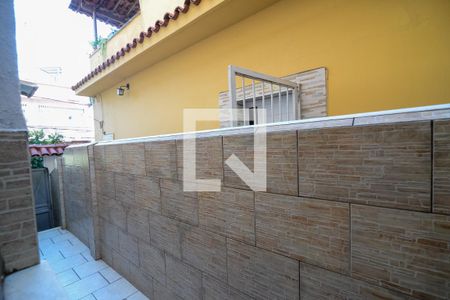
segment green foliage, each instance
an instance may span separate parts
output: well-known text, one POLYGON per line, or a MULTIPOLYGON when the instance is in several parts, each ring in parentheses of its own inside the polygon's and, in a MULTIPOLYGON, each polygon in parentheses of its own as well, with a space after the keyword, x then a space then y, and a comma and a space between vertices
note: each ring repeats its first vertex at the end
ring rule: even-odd
POLYGON ((42 144, 40 145, 55 144, 62 143, 64 138, 65 137, 57 132, 55 132, 47 135, 47 137, 46 137, 44 132, 41 128, 40 130, 34 130, 29 132, 29 144, 42 144))
POLYGON ((94 49, 95 50, 99 48, 103 48, 106 44, 106 43, 108 40, 108 38, 104 38, 100 37, 98 39, 90 42, 91 45, 94 49))
POLYGON ((49 134, 47 140, 49 143, 50 144, 55 144, 62 143, 63 141, 64 136, 63 135, 56 132, 52 133, 54 134, 49 134))
POLYGON ((112 30, 106 38, 104 38, 100 36, 96 39, 98 40, 91 41, 90 44, 93 48, 94 50, 101 49, 101 53, 103 58, 106 58, 106 45, 109 40, 114 36, 117 31, 118 30, 112 30))
POLYGON ((40 130, 34 130, 30 132, 29 133, 29 144, 45 144, 45 134, 43 130, 42 129, 40 130))
POLYGON ((31 165, 32 169, 43 168, 44 168, 43 159, 43 157, 31 157, 31 165))
MULTIPOLYGON (((63 135, 59 134, 60 133, 55 132, 46 136, 44 132, 41 128, 40 130, 34 130, 29 132, 29 144, 38 144, 42 145, 51 144, 58 144, 63 142, 63 135)), ((42 168, 44 167, 43 162, 43 158, 41 157, 32 157, 31 160, 31 164, 32 168, 42 168)))

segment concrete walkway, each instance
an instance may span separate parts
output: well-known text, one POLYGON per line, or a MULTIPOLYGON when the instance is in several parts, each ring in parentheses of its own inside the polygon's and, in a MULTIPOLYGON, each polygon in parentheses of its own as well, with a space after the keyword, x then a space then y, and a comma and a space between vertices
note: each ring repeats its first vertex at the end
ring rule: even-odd
POLYGON ((4 291, 6 300, 46 299, 52 299, 63 300, 70 299, 62 286, 59 282, 55 274, 49 265, 47 261, 42 261, 40 264, 12 274, 6 277, 4 291))
POLYGON ((91 256, 87 247, 70 232, 58 228, 54 228, 49 230, 38 233, 41 258, 41 264, 37 266, 12 274, 5 284, 5 292, 6 300, 31 299, 52 299, 117 300, 127 299, 132 300, 148 299, 131 284, 105 263, 101 260, 95 261, 91 256), (53 276, 57 281, 49 281, 54 286, 49 290, 54 289, 57 293, 50 296, 48 292, 48 284, 34 284, 41 282, 45 279, 53 276), (35 290, 40 288, 44 289, 41 293, 35 290), (65 296, 60 292, 64 290, 65 296), (42 297, 37 297, 37 293, 42 297))

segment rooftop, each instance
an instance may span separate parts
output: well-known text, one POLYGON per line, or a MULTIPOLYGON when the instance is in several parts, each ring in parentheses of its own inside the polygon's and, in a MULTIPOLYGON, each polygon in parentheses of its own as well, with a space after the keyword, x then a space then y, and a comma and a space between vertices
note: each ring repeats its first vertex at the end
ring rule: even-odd
MULTIPOLYGON (((154 33, 158 33, 161 27, 167 27, 170 20, 176 20, 181 13, 186 14, 189 10, 191 4, 198 5, 200 4, 201 0, 185 0, 183 7, 178 6, 171 12, 165 13, 162 19, 155 22, 154 26, 150 26, 147 31, 143 31, 136 37, 124 46, 113 55, 105 60, 102 64, 99 65, 81 80, 72 87, 73 90, 79 89, 83 85, 88 81, 102 72, 131 51, 133 49, 137 47, 138 43, 142 44, 146 38, 151 38, 154 33)), ((71 7, 74 2, 81 1, 88 1, 86 0, 72 0, 71 7)), ((99 15, 96 16, 99 18, 99 15)))
POLYGON ((95 8, 96 17, 98 20, 116 27, 122 27, 126 23, 136 14, 140 11, 139 0, 71 0, 69 7, 72 10, 79 13, 84 14, 90 17, 93 17, 93 13, 95 8))

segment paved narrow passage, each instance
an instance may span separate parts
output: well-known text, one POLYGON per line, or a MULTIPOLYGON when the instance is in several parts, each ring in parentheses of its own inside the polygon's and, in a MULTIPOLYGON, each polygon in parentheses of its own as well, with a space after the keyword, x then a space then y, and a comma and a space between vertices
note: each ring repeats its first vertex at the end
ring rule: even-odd
POLYGON ((38 233, 41 261, 46 260, 56 275, 57 278, 64 288, 70 299, 119 300, 125 299, 134 300, 148 299, 130 283, 102 260, 95 261, 90 254, 88 247, 85 245, 69 231, 58 228, 54 228, 49 230, 38 233))

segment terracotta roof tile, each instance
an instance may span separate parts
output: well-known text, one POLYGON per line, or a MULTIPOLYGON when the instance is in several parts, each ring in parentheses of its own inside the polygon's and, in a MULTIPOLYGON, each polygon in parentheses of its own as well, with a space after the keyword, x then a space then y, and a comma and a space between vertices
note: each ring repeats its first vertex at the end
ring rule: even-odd
POLYGON ((59 144, 41 145, 31 144, 33 145, 29 145, 29 152, 32 157, 38 156, 42 157, 43 156, 52 156, 57 155, 55 156, 61 155, 64 153, 64 149, 69 145, 65 144, 59 144))
POLYGON ((191 4, 198 5, 201 3, 201 0, 185 0, 183 7, 177 6, 179 7, 175 8, 173 13, 168 12, 163 16, 163 20, 156 21, 154 27, 150 26, 147 30, 147 32, 141 32, 138 37, 135 38, 130 42, 125 45, 119 50, 104 62, 96 67, 96 68, 83 78, 79 82, 72 86, 72 90, 75 90, 79 88, 88 81, 94 77, 113 64, 123 56, 124 56, 132 50, 130 49, 136 48, 138 43, 143 43, 146 38, 150 38, 153 34, 158 32, 161 27, 167 27, 170 20, 176 20, 180 13, 187 13, 191 4))

